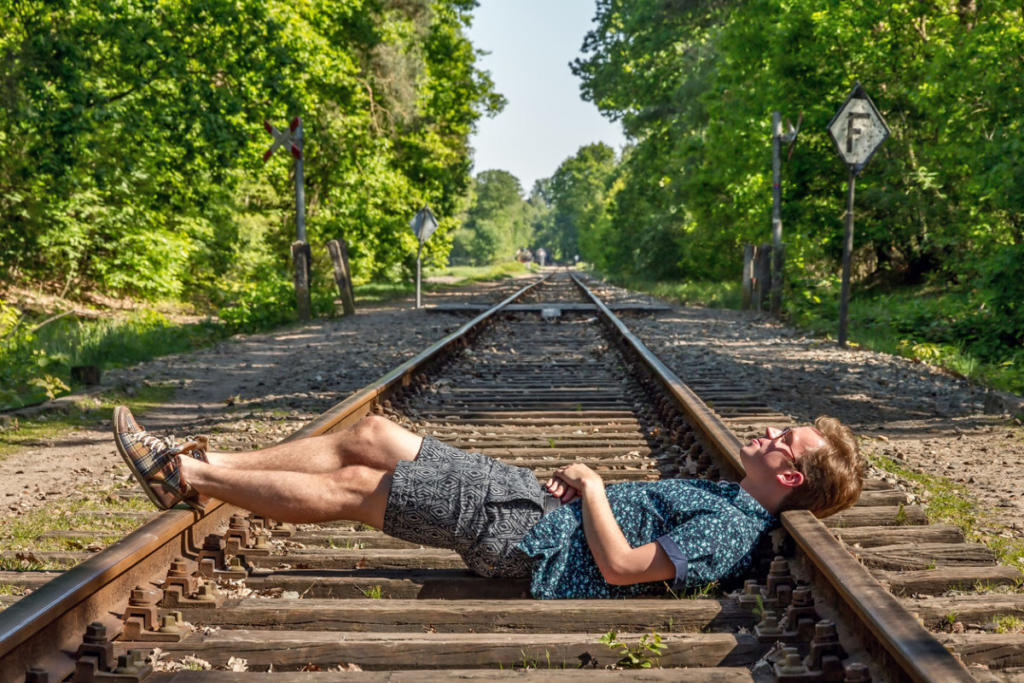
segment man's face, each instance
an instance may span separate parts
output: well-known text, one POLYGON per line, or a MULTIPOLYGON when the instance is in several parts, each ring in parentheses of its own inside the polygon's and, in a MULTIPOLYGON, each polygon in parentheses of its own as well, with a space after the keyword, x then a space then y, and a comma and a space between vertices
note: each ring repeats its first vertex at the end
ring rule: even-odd
POLYGON ((825 446, 826 442, 819 432, 812 427, 799 427, 780 430, 768 426, 764 436, 753 439, 740 450, 741 459, 746 470, 746 476, 764 485, 773 480, 787 486, 795 486, 803 483, 803 476, 792 467, 804 453, 813 451, 825 446))

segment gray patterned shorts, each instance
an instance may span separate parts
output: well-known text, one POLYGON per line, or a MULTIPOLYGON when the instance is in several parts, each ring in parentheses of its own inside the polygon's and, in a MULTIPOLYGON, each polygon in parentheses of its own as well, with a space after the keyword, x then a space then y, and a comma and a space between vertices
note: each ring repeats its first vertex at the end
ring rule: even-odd
POLYGON ((391 536, 414 543, 450 549, 459 553, 469 568, 483 577, 530 577, 532 560, 515 547, 545 513, 545 499, 550 499, 529 469, 510 465, 478 453, 468 453, 426 435, 415 460, 399 462, 394 472, 384 516, 383 531, 391 536))

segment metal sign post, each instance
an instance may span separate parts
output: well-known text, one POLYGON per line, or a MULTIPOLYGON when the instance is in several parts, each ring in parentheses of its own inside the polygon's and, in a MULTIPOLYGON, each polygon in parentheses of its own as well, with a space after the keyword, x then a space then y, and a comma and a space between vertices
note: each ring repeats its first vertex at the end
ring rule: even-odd
POLYGON ((838 340, 839 347, 846 347, 850 277, 854 232, 854 209, 855 179, 890 133, 886 123, 870 98, 857 82, 848 97, 828 125, 828 130, 840 156, 849 167, 847 206, 845 225, 838 340))
POLYGON ((416 309, 422 308, 421 299, 421 257, 423 246, 427 239, 434 233, 438 226, 438 221, 428 206, 424 205, 417 213, 410 222, 410 226, 414 233, 418 239, 418 246, 416 264, 416 309))
POLYGON ((308 320, 311 316, 311 306, 309 286, 311 253, 306 239, 303 158, 302 148, 303 142, 302 121, 297 115, 292 120, 287 131, 280 131, 267 120, 263 125, 275 140, 262 157, 265 163, 279 147, 287 146, 295 160, 296 234, 296 241, 292 245, 292 251, 295 268, 294 280, 298 315, 301 320, 308 320))

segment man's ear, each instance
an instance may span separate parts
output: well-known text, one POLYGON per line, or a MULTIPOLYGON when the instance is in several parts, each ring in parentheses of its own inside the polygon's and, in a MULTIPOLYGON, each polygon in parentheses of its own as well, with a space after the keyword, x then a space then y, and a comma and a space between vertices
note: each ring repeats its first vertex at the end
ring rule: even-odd
POLYGON ((776 475, 778 481, 784 486, 788 488, 794 488, 803 484, 805 480, 803 473, 796 470, 790 469, 776 475))

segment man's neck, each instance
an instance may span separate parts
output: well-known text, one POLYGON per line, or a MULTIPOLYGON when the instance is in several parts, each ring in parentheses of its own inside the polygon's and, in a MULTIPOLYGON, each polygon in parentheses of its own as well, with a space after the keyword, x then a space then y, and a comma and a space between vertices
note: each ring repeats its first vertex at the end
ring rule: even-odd
POLYGON ((747 477, 744 477, 739 484, 746 492, 766 509, 770 514, 775 515, 783 499, 788 491, 780 491, 778 487, 759 487, 747 477))

